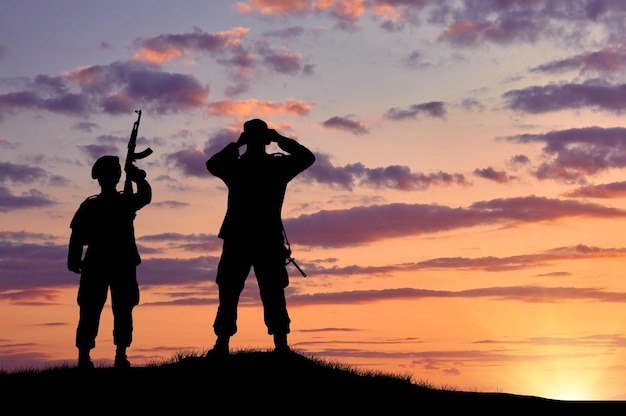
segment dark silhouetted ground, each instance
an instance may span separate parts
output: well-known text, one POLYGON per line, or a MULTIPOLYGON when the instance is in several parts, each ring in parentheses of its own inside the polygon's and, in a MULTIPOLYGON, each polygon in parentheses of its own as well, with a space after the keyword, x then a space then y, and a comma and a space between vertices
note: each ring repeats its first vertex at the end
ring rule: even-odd
POLYGON ((110 367, 97 368, 90 371, 82 371, 68 366, 44 370, 0 374, 0 395, 3 409, 14 409, 11 414, 31 414, 37 410, 52 414, 132 414, 149 415, 226 414, 238 415, 250 411, 273 415, 324 413, 324 415, 343 414, 436 414, 446 410, 464 413, 473 410, 506 414, 529 410, 547 411, 589 408, 598 411, 602 405, 602 415, 611 414, 613 408, 623 414, 626 402, 583 402, 551 400, 537 397, 497 393, 465 392, 436 389, 417 385, 399 376, 358 371, 346 366, 304 356, 297 353, 279 354, 269 351, 241 351, 226 357, 208 359, 201 356, 182 357, 171 362, 121 370, 110 367))

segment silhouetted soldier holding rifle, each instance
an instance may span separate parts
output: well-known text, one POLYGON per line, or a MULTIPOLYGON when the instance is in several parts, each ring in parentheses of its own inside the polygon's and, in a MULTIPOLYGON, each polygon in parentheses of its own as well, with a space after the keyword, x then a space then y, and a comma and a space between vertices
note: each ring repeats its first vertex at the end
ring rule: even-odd
POLYGON ((139 302, 139 289, 136 276, 136 268, 141 261, 135 241, 134 220, 137 211, 151 202, 152 190, 146 179, 146 173, 133 164, 133 160, 153 153, 149 148, 139 154, 135 154, 134 150, 139 118, 133 129, 125 166, 126 180, 123 192, 118 192, 116 187, 121 178, 122 171, 118 156, 101 156, 93 165, 91 176, 98 181, 101 188, 100 194, 89 197, 80 205, 70 224, 72 231, 69 243, 67 266, 70 271, 81 274, 77 299, 80 311, 75 344, 79 351, 78 368, 94 368, 89 351, 94 348, 101 315, 110 288, 112 309, 114 318, 113 331, 113 341, 116 346, 115 367, 120 368, 131 367, 125 352, 132 342, 133 324, 132 310, 139 302), (136 183, 137 193, 133 193, 132 182, 136 183), (83 257, 83 246, 87 247, 83 257))
POLYGON ((217 271, 216 282, 219 289, 219 304, 213 327, 217 338, 215 345, 207 355, 228 354, 230 338, 237 332, 237 308, 240 296, 251 268, 254 268, 264 309, 264 320, 269 334, 273 336, 276 352, 290 351, 287 341, 287 335, 290 331, 290 320, 287 310, 284 290, 289 283, 286 265, 291 256, 286 244, 281 215, 282 207, 287 185, 293 178, 311 166, 315 160, 314 154, 296 141, 281 135, 261 120, 253 119, 244 123, 244 128, 237 142, 230 143, 223 149, 208 159, 206 165, 209 172, 223 180, 228 188, 227 210, 218 236, 223 239, 223 248, 217 271), (286 153, 268 154, 265 147, 274 141, 286 153), (246 151, 240 157, 239 148, 246 144, 246 151))

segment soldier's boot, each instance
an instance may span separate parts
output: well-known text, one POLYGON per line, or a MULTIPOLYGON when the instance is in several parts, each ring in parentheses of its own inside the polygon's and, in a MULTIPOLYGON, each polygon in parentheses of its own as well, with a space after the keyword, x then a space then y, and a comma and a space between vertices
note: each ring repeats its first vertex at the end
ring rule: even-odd
POLYGON ((273 336, 274 338, 275 352, 282 353, 286 353, 291 351, 287 341, 287 334, 274 334, 273 336))
POLYGON ((209 358, 216 356, 223 356, 229 354, 229 344, 230 336, 218 336, 215 344, 212 349, 207 352, 206 357, 209 358))
POLYGON ((93 369, 94 365, 90 357, 90 349, 80 348, 79 351, 78 364, 78 368, 82 370, 86 370, 93 369))
POLYGON ((116 353, 114 364, 114 367, 117 368, 122 368, 122 369, 131 367, 131 365, 127 358, 126 351, 126 347, 117 346, 116 353))

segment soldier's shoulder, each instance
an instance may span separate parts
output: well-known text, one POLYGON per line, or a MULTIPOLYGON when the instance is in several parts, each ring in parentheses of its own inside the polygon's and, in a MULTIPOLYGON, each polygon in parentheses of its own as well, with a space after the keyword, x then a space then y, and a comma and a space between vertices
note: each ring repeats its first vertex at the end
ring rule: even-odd
POLYGON ((82 207, 91 205, 97 202, 99 195, 95 194, 97 195, 92 195, 84 199, 84 200, 81 204, 82 207))
POLYGON ((82 202, 84 203, 88 203, 97 200, 99 196, 99 194, 95 194, 88 197, 82 202))

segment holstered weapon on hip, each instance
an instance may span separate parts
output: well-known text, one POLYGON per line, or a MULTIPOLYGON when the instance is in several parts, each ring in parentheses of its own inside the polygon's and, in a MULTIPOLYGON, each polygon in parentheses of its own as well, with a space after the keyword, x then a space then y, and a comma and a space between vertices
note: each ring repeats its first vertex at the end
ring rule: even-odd
POLYGON ((126 173, 126 177, 124 187, 124 195, 131 195, 133 192, 132 182, 128 175, 128 169, 133 165, 136 160, 145 158, 146 157, 153 153, 153 150, 149 147, 142 151, 138 153, 135 152, 138 131, 142 110, 134 110, 138 115, 137 119, 134 123, 129 141, 127 148, 127 154, 124 169, 126 173))

